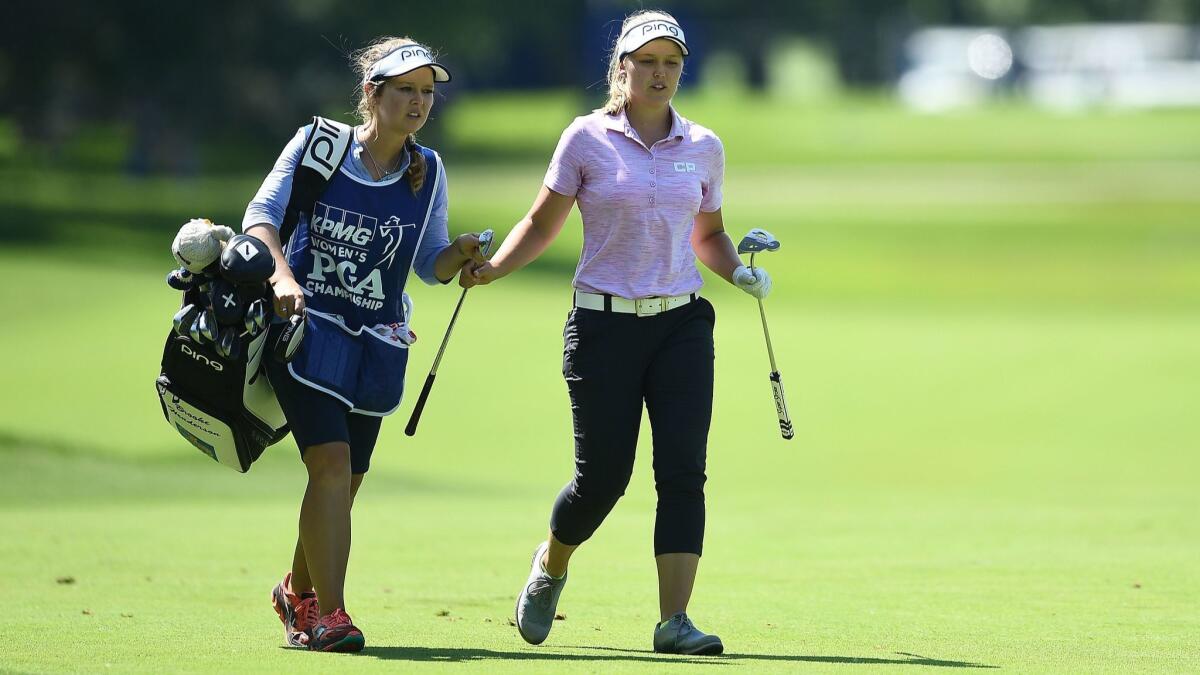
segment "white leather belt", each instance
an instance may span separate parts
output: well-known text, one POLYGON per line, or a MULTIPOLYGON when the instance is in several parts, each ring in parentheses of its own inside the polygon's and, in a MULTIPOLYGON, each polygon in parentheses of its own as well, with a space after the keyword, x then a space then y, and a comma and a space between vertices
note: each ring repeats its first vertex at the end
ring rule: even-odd
POLYGON ((698 298, 698 294, 631 299, 603 294, 588 293, 576 290, 574 294, 574 303, 576 307, 592 310, 631 314, 641 317, 652 316, 674 309, 687 304, 698 298))

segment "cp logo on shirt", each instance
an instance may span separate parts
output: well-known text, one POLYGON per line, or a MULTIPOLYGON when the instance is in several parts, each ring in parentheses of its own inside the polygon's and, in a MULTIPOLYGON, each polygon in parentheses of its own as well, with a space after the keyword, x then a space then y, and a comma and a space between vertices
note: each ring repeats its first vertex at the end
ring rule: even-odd
POLYGON ((674 162, 673 165, 675 172, 696 172, 696 167, 695 163, 689 162, 674 162))

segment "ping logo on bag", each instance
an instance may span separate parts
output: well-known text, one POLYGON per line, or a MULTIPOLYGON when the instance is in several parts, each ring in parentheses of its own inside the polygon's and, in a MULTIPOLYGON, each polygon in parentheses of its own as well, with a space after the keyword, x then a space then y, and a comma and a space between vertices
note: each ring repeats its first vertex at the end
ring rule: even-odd
POLYGON ((194 360, 205 364, 213 368, 215 371, 220 372, 224 370, 223 364, 219 361, 208 357, 194 350, 185 343, 180 343, 181 352, 194 360))
POLYGON ((348 135, 339 134, 339 128, 335 126, 328 120, 318 117, 315 121, 310 142, 302 160, 302 166, 311 168, 327 178, 331 176, 349 144, 350 139, 348 135))

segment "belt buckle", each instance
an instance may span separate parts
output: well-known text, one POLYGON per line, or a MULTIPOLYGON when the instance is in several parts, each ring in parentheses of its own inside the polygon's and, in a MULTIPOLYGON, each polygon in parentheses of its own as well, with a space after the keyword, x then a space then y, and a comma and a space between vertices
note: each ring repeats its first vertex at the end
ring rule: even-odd
POLYGON ((650 297, 652 298, 635 299, 635 314, 639 317, 652 316, 665 311, 665 298, 659 297, 650 297))

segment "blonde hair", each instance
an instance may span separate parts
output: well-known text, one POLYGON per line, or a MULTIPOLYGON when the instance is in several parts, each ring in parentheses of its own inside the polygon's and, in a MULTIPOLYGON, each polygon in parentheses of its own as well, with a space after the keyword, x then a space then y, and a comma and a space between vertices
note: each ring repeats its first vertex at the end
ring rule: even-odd
MULTIPOLYGON (((358 50, 351 54, 353 68, 358 77, 355 113, 365 126, 371 124, 375 117, 379 97, 386 80, 375 82, 368 93, 365 89, 365 77, 375 63, 402 46, 420 44, 409 37, 397 37, 385 36, 376 39, 366 47, 358 50)), ((406 174, 409 179, 411 189, 415 195, 421 190, 428 171, 424 155, 418 149, 414 135, 408 134, 404 144, 410 155, 410 162, 406 174)))
POLYGON ((625 108, 628 104, 630 96, 628 79, 621 67, 620 42, 627 28, 633 23, 650 19, 663 19, 677 24, 676 19, 669 13, 659 10, 640 10, 629 15, 623 20, 621 29, 611 49, 607 78, 609 93, 607 102, 598 110, 610 115, 616 114, 625 108))

